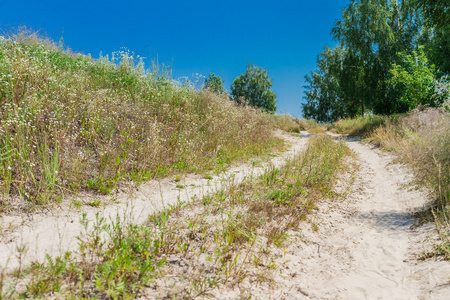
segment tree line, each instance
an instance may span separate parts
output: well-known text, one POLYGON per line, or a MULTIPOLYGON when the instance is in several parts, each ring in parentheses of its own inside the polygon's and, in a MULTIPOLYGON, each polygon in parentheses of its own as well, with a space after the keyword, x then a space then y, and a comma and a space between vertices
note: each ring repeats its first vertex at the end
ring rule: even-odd
POLYGON ((330 122, 341 118, 352 117, 370 112, 376 114, 388 114, 405 112, 420 105, 439 106, 450 95, 435 92, 442 85, 448 85, 448 75, 450 71, 450 1, 446 0, 350 0, 348 4, 342 11, 342 15, 331 30, 331 35, 338 45, 332 49, 326 46, 317 58, 317 69, 306 76, 305 97, 306 103, 302 105, 304 117, 323 122, 330 122))

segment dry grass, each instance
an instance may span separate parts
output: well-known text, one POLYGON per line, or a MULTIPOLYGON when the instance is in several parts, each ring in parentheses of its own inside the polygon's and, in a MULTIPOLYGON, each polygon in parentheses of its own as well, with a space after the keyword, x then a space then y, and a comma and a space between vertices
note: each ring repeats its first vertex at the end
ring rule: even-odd
POLYGON ((233 161, 261 154, 280 142, 272 134, 273 122, 268 116, 249 107, 239 107, 224 96, 220 97, 205 91, 198 92, 193 86, 177 83, 167 75, 171 71, 154 65, 152 71, 145 70, 141 61, 128 51, 117 52, 111 58, 106 57, 96 60, 57 46, 53 42, 40 38, 32 33, 20 33, 9 39, 1 38, 0 44, 0 212, 51 203, 62 199, 65 194, 87 189, 106 194, 112 191, 118 181, 132 180, 137 182, 177 172, 186 172, 225 168, 233 161))
POLYGON ((336 133, 343 134, 353 135, 366 137, 370 135, 373 131, 379 127, 384 125, 388 119, 389 120, 394 121, 399 116, 391 116, 389 117, 373 115, 369 115, 364 117, 359 117, 352 119, 345 119, 339 120, 331 124, 330 129, 331 131, 336 133))
MULTIPOLYGON (((236 287, 243 283, 273 286, 272 272, 277 269, 276 263, 278 250, 290 242, 290 234, 294 232, 320 199, 336 197, 333 186, 339 173, 346 168, 345 158, 350 152, 344 142, 335 142, 327 137, 312 138, 306 151, 291 160, 282 169, 270 168, 261 176, 238 185, 233 184, 217 193, 187 204, 183 204, 150 217, 147 224, 138 226, 119 221, 108 226, 103 219, 98 219, 93 222, 92 230, 80 237, 80 250, 76 253, 69 253, 62 257, 54 259, 49 257, 45 263, 33 265, 15 273, 14 279, 9 274, 2 296, 11 298, 28 297, 46 297, 51 294, 63 297, 90 298, 97 297, 106 299, 135 297, 191 299, 220 293, 223 289, 236 287)), ((83 224, 88 228, 90 223, 83 219, 83 224)))
POLYGON ((320 124, 313 120, 301 119, 292 117, 289 115, 283 114, 285 115, 274 115, 273 118, 276 126, 282 130, 289 132, 300 133, 301 130, 308 130, 308 132, 315 134, 324 134, 327 129, 329 125, 327 124, 320 124))
POLYGON ((297 121, 296 122, 297 119, 290 116, 291 115, 284 114, 282 115, 273 115, 273 118, 277 127, 282 130, 289 132, 299 133, 301 129, 302 129, 297 121))
POLYGON ((320 135, 326 134, 326 132, 327 128, 324 126, 314 126, 312 127, 307 130, 309 132, 307 133, 316 134, 322 134, 320 135))

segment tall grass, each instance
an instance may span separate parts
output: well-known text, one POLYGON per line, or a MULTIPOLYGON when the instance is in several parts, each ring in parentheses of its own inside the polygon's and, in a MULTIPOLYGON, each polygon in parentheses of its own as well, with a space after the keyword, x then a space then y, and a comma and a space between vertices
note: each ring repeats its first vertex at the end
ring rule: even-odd
POLYGON ((352 119, 342 119, 332 123, 330 126, 330 130, 336 133, 354 135, 367 137, 369 135, 377 128, 384 125, 388 120, 394 121, 400 116, 391 116, 367 115, 364 117, 360 116, 352 119))
POLYGON ((279 115, 277 114, 272 116, 275 122, 275 126, 287 132, 300 133, 301 130, 307 130, 311 133, 324 133, 328 126, 328 124, 320 124, 314 120, 310 120, 293 117, 287 114, 283 114, 279 115))
POLYGON ((300 126, 298 122, 296 122, 296 119, 289 115, 285 114, 280 115, 276 114, 272 116, 274 117, 273 118, 277 127, 282 130, 289 132, 299 133, 302 128, 300 126))
POLYGON ((249 107, 239 107, 224 96, 219 97, 206 91, 199 91, 187 84, 179 84, 169 77, 170 70, 154 65, 152 71, 145 70, 142 62, 130 52, 122 51, 94 60, 88 56, 74 53, 32 33, 20 33, 8 38, 0 38, 0 210, 12 209, 10 199, 16 198, 40 205, 56 200, 66 193, 86 189, 108 194, 119 180, 141 181, 179 171, 192 171, 223 168, 235 160, 262 153, 280 142, 272 136, 273 121, 264 114, 249 107))
POLYGON ((81 220, 86 228, 93 228, 79 238, 80 250, 58 258, 48 257, 46 263, 36 263, 17 274, 17 285, 5 285, 3 295, 10 298, 45 297, 52 295, 70 298, 105 298, 109 299, 134 297, 192 299, 217 293, 217 287, 237 287, 244 279, 259 284, 273 281, 271 273, 276 270, 276 257, 279 249, 290 243, 291 237, 301 222, 307 220, 308 213, 315 208, 319 199, 336 197, 333 187, 340 172, 346 169, 346 157, 350 152, 344 142, 336 142, 325 136, 311 139, 306 151, 292 159, 282 169, 270 168, 261 176, 238 185, 232 185, 214 194, 187 204, 183 204, 150 217, 147 224, 138 226, 118 221, 110 226, 98 217, 91 227, 86 219, 81 220), (165 284, 152 285, 159 280, 165 284))

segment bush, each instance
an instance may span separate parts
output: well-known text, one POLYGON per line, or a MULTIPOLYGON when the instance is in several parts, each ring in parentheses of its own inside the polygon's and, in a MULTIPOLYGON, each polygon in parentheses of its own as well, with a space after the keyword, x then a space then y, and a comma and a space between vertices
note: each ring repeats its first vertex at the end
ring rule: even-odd
POLYGON ((244 99, 251 106, 259 108, 266 112, 273 113, 276 111, 276 94, 269 89, 272 87, 272 81, 269 77, 267 72, 268 71, 254 65, 249 64, 245 73, 238 76, 233 82, 231 89, 231 93, 234 100, 239 103, 244 99))

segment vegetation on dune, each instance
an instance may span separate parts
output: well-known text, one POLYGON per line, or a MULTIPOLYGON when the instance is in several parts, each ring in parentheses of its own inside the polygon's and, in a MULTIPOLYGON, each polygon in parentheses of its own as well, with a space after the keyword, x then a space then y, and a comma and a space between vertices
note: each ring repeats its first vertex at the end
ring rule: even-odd
POLYGON ((188 84, 178 84, 168 76, 169 70, 154 65, 152 72, 145 70, 142 62, 129 51, 121 51, 94 61, 88 56, 72 52, 34 34, 19 33, 9 38, 0 38, 0 210, 10 209, 11 199, 23 199, 26 206, 37 204, 41 205, 60 198, 65 193, 88 189, 108 194, 119 180, 141 181, 173 172, 223 168, 234 160, 260 154, 278 143, 272 134, 273 123, 264 113, 246 106, 237 106, 224 95, 220 96, 205 90, 198 91, 188 84))
MULTIPOLYGON (((84 218, 83 223, 89 230, 79 238, 79 251, 56 258, 48 257, 46 262, 34 264, 17 272, 15 278, 5 278, 2 296, 6 298, 60 296, 71 298, 127 298, 137 296, 147 297, 190 298, 205 296, 224 285, 235 287, 246 280, 259 285, 272 283, 273 272, 277 267, 276 257, 291 240, 301 221, 307 220, 308 213, 315 208, 319 199, 339 197, 333 187, 339 174, 348 169, 346 157, 351 153, 343 141, 336 142, 327 136, 310 139, 306 150, 290 160, 280 169, 271 167, 262 175, 239 184, 233 184, 216 193, 186 204, 182 204, 149 217, 148 224, 138 226, 119 220, 111 224, 99 218, 90 227, 84 218), (156 284, 161 279, 165 284, 156 284)), ((318 224, 311 224, 316 230, 318 224)))
POLYGON ((341 119, 337 121, 330 124, 329 129, 333 132, 341 134, 355 135, 364 137, 368 137, 374 130, 383 125, 390 119, 394 120, 401 117, 401 115, 384 116, 376 115, 372 115, 370 116, 366 116, 364 117, 360 116, 352 119, 352 118, 341 119))

